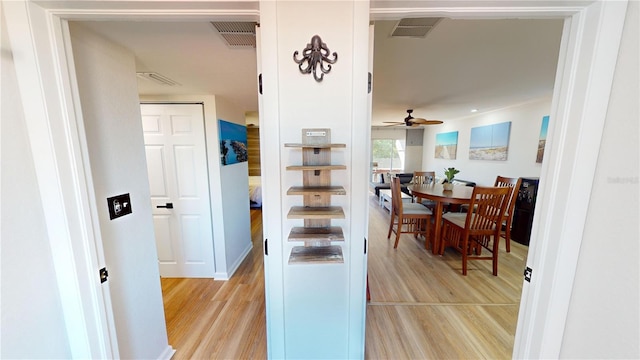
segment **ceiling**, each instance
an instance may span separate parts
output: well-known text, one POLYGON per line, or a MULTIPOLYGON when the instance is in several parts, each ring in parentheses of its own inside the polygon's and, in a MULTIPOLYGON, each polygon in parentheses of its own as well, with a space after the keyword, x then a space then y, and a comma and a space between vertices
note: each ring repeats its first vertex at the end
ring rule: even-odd
MULTIPOLYGON (((552 95, 562 28, 562 19, 457 20, 444 18, 423 38, 390 37, 397 20, 375 21, 372 125, 381 125, 383 121, 401 121, 406 115, 406 109, 414 109, 413 116, 446 121, 470 116, 472 108, 484 112, 552 95)), ((210 22, 123 22, 97 21, 82 23, 87 27, 133 52, 138 72, 157 72, 180 84, 175 86, 160 85, 145 79, 138 79, 140 95, 159 95, 214 94, 225 98, 250 113, 258 110, 256 53, 254 48, 230 48, 210 22)), ((256 122, 255 117, 247 122, 256 122)))

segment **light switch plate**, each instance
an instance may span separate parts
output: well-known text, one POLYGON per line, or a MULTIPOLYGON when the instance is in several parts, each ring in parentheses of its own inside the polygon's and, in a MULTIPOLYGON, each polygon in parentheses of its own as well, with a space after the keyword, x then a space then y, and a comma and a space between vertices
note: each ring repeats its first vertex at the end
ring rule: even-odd
POLYGON ((127 215, 132 213, 131 201, 130 200, 130 196, 127 192, 127 194, 118 195, 113 197, 107 198, 108 208, 111 221, 112 220, 122 216, 127 215))

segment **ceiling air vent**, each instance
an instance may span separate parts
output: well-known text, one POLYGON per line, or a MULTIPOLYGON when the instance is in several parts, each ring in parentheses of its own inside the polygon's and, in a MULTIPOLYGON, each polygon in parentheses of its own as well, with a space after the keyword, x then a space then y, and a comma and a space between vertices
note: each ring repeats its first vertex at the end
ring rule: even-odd
POLYGON ((426 36, 428 32, 432 30, 443 18, 406 18, 400 20, 396 25, 392 31, 391 36, 394 37, 416 37, 421 38, 426 36))
POLYGON ((168 78, 167 77, 155 72, 136 72, 137 76, 142 79, 148 80, 154 82, 158 84, 172 86, 179 86, 180 84, 175 81, 168 78))
POLYGON ((256 48, 256 37, 255 28, 257 24, 256 22, 213 22, 211 23, 224 39, 229 47, 234 48, 256 48))

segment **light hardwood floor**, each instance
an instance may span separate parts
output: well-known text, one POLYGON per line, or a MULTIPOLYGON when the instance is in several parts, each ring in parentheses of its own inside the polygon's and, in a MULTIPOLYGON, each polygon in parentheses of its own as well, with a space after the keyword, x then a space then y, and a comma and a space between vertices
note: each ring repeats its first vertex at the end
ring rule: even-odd
POLYGON ((176 351, 172 359, 267 359, 263 261, 262 248, 262 222, 260 210, 251 209, 251 216, 253 249, 229 281, 216 281, 208 279, 161 278, 167 330, 170 344, 176 351))
MULTIPOLYGON (((389 219, 388 211, 378 206, 377 197, 370 196, 370 218, 368 268, 371 299, 367 307, 365 359, 507 359, 511 357, 522 284, 522 275, 528 247, 512 242, 512 253, 500 252, 499 277, 491 276, 491 261, 469 261, 469 275, 462 277, 460 255, 448 249, 443 256, 435 256, 424 249, 423 241, 414 239, 412 235, 403 234, 397 249, 393 249, 393 241, 386 238, 389 219)), ((162 285, 169 342, 176 350, 175 359, 266 359, 266 344, 261 211, 251 209, 254 249, 232 278, 227 282, 207 279, 162 279, 162 285)))

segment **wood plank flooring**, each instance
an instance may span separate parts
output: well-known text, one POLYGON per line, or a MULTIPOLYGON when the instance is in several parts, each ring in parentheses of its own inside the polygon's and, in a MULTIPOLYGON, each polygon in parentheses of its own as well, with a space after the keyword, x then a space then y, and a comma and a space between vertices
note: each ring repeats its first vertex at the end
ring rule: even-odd
POLYGON ((425 250, 422 238, 417 240, 410 234, 403 234, 397 249, 393 249, 393 239, 387 240, 389 214, 387 210, 377 205, 377 199, 373 196, 370 201, 370 217, 368 271, 371 300, 367 308, 365 357, 371 359, 511 359, 522 284, 522 274, 528 248, 512 241, 510 253, 506 253, 502 243, 499 258, 498 277, 492 276, 491 261, 469 261, 467 277, 461 274, 461 256, 452 249, 447 249, 442 257, 425 250))
MULTIPOLYGON (((491 261, 469 261, 469 275, 462 277, 460 255, 448 249, 443 256, 435 256, 425 250, 422 240, 415 240, 412 235, 402 234, 398 248, 393 250, 393 241, 386 238, 389 220, 388 210, 378 206, 378 199, 372 195, 370 200, 369 256, 368 263, 371 300, 367 307, 365 359, 511 359, 522 284, 522 274, 528 248, 512 241, 512 253, 500 252, 499 277, 491 276, 491 261)), ((162 284, 169 342, 176 350, 175 359, 266 359, 266 343, 261 213, 259 209, 251 209, 254 249, 230 281, 215 281, 208 279, 162 279, 162 284)))
POLYGON ((262 227, 261 210, 252 208, 251 215, 253 249, 229 281, 217 281, 206 279, 162 278, 161 280, 169 344, 177 351, 172 359, 267 359, 263 261, 262 248, 262 227))

